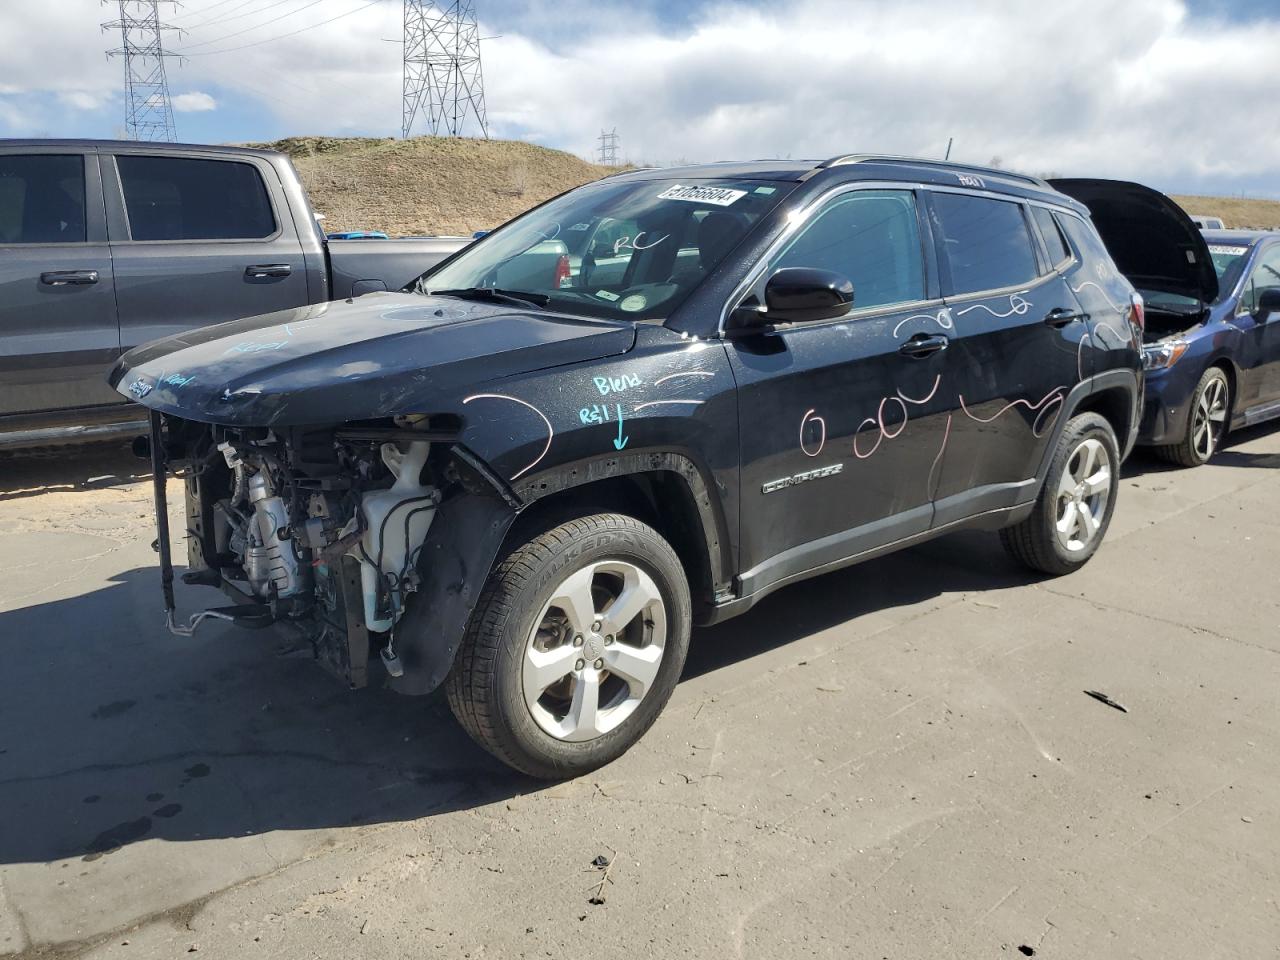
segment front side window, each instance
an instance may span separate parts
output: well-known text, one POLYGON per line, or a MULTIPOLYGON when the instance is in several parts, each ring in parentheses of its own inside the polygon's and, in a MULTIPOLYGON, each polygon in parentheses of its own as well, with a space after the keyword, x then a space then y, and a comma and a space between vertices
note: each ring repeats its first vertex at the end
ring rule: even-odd
POLYGON ((260 174, 252 164, 242 162, 172 157, 121 155, 117 159, 132 240, 139 241, 263 239, 276 233, 276 223, 267 191, 260 174))
POLYGON ((1020 203, 961 194, 935 193, 933 199, 935 232, 941 241, 950 273, 952 294, 961 295, 1016 286, 1030 282, 1037 277, 1038 271, 1030 234, 1020 203))
POLYGON ((406 289, 425 294, 457 293, 468 296, 487 290, 514 295, 523 294, 551 309, 619 319, 649 319, 667 316, 708 276, 759 221, 796 187, 795 183, 727 180, 606 180, 584 186, 535 209, 467 248, 450 262, 421 276, 406 289))
POLYGON ((827 203, 782 250, 767 272, 789 267, 808 267, 829 270, 850 279, 854 288, 854 309, 865 309, 925 299, 924 270, 915 197, 911 191, 885 190, 852 191, 827 203))
POLYGON ((0 159, 0 244, 82 243, 86 241, 84 158, 79 155, 2 155, 0 159))
POLYGON ((1262 253, 1246 285, 1241 305, 1241 312, 1256 313, 1263 293, 1268 290, 1280 288, 1280 247, 1275 247, 1262 253))

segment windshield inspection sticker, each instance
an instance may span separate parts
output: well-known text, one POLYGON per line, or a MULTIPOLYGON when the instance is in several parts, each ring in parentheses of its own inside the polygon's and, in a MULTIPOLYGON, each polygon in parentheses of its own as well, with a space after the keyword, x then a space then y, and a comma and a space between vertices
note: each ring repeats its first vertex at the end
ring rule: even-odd
POLYGON ((624 298, 619 305, 622 310, 629 312, 633 312, 641 310, 645 308, 647 304, 647 300, 642 294, 633 294, 624 298))
POLYGON ((1237 256, 1245 254, 1249 248, 1243 246, 1209 245, 1209 249, 1210 253, 1216 255, 1237 256))
POLYGON ((706 203, 721 206, 729 206, 742 197, 746 195, 746 191, 721 187, 705 186, 687 186, 675 185, 658 195, 658 199, 679 200, 706 203))

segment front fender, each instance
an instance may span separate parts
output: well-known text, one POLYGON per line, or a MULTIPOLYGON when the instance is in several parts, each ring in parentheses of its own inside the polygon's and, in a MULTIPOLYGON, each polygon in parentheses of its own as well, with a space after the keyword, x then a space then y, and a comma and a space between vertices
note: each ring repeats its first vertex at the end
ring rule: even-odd
POLYGON ((391 679, 390 686, 400 694, 424 695, 436 689, 448 674, 472 614, 507 533, 517 514, 513 506, 496 492, 492 493, 465 493, 440 503, 416 564, 421 581, 395 631, 395 649, 405 670, 402 676, 391 679))

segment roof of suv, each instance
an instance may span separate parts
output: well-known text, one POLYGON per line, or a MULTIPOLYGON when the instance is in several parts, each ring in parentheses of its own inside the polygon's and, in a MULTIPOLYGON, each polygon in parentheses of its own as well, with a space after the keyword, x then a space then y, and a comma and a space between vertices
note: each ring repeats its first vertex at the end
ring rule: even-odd
POLYGON ((807 181, 820 175, 840 180, 864 180, 909 181, 946 186, 978 187, 996 192, 1041 199, 1088 213, 1078 202, 1060 193, 1041 178, 1004 170, 940 160, 873 154, 837 155, 826 160, 786 160, 732 161, 661 168, 647 168, 614 174, 610 179, 644 180, 649 179, 725 179, 744 180, 807 181))

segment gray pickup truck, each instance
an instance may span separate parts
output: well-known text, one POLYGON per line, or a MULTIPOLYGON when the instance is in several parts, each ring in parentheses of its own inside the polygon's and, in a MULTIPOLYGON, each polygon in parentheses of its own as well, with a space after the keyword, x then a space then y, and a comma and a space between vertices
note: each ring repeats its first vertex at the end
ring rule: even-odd
POLYGON ((111 141, 0 140, 0 448, 10 449, 129 434, 140 429, 138 409, 106 385, 106 373, 117 358, 138 344, 215 323, 384 290, 398 290, 470 241, 462 238, 326 241, 288 156, 276 152, 243 148, 111 141))

